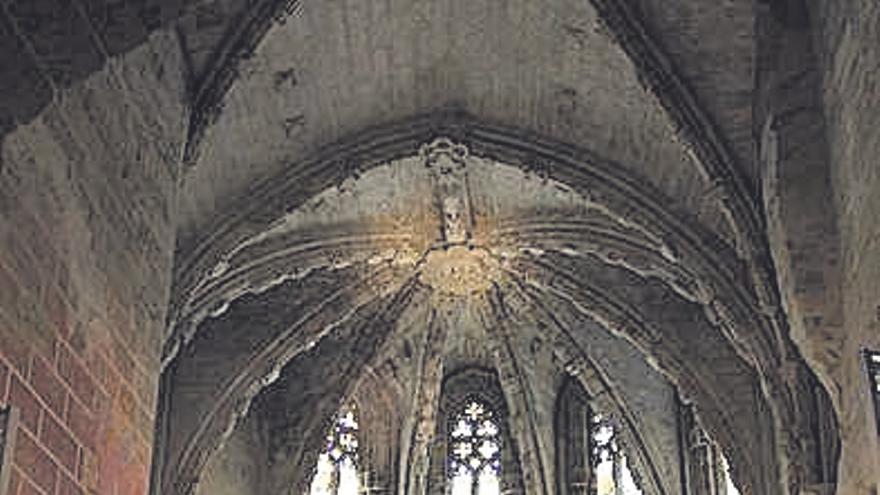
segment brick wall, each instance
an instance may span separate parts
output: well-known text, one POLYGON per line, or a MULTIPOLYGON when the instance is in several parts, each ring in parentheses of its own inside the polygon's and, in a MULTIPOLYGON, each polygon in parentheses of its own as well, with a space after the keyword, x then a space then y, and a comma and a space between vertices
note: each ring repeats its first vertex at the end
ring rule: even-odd
POLYGON ((18 407, 20 419, 13 459, 10 495, 145 494, 148 484, 161 344, 164 333, 164 312, 168 297, 174 236, 174 190, 183 119, 182 74, 176 40, 160 32, 145 45, 113 61, 91 77, 61 93, 35 120, 21 125, 3 138, 0 159, 0 403, 18 407))
MULTIPOLYGON (((153 399, 148 388, 137 389, 130 375, 123 374, 124 361, 133 362, 133 352, 120 343, 102 343, 89 350, 75 348, 69 332, 59 332, 51 342, 32 343, 24 336, 10 336, 10 330, 4 324, 3 337, 19 341, 12 344, 3 343, 3 353, 0 357, 0 376, 4 377, 2 402, 18 407, 21 415, 15 451, 11 494, 144 493, 150 452, 153 399), (17 346, 17 350, 10 353, 11 346, 17 346)), ((147 370, 139 366, 133 373, 148 375, 147 370)))

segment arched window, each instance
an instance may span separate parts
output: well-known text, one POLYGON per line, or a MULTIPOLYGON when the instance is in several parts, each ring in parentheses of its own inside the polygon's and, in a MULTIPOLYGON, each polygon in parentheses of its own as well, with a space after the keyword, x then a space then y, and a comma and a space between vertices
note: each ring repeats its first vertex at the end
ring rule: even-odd
POLYGON ((448 460, 449 488, 447 492, 451 495, 500 495, 501 452, 500 429, 493 412, 486 404, 476 399, 470 399, 465 402, 464 407, 451 418, 449 430, 449 456, 448 460))
POLYGON ((871 393, 874 402, 877 427, 877 431, 880 432, 880 352, 865 350, 865 356, 867 363, 869 375, 869 380, 871 387, 871 393))
POLYGON ((733 481, 728 461, 721 448, 708 434, 701 426, 692 405, 685 405, 683 410, 682 423, 686 429, 687 433, 685 437, 686 447, 684 454, 689 471, 688 479, 694 493, 709 493, 721 495, 741 495, 733 481))
POLYGON ((340 414, 327 436, 325 448, 319 456, 310 488, 310 495, 358 495, 360 484, 358 469, 358 424, 354 411, 349 409, 340 414))
POLYGON ((595 490, 596 495, 641 495, 642 492, 634 480, 628 464, 627 459, 619 444, 617 427, 611 418, 600 414, 595 414, 592 418, 591 430, 592 456, 596 481, 595 490))
POLYGON ((721 454, 721 463, 723 472, 724 482, 725 489, 726 495, 740 495, 738 488, 734 484, 732 476, 731 476, 729 464, 726 458, 721 454))

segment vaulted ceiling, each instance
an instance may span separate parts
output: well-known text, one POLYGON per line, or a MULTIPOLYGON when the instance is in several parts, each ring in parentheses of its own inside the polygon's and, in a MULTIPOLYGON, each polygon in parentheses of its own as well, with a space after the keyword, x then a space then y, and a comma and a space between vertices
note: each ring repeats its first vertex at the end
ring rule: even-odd
MULTIPOLYGON (((656 20, 658 26, 641 26, 663 32, 675 23, 670 56, 659 59, 669 67, 649 65, 657 54, 636 52, 641 48, 617 42, 614 30, 634 29, 638 36, 638 27, 612 25, 621 6, 567 0, 538 6, 532 2, 505 2, 503 6, 488 2, 334 2, 301 5, 281 23, 273 24, 257 47, 244 59, 231 57, 236 76, 211 120, 194 130, 193 165, 185 179, 183 234, 189 240, 246 193, 250 184, 270 176, 339 139, 368 127, 451 106, 488 120, 580 144, 643 175, 678 203, 673 207, 693 213, 720 235, 731 235, 717 201, 719 182, 752 175, 751 126, 752 47, 751 14, 745 6, 721 5, 696 9, 682 1, 679 10, 645 4, 638 18, 656 20), (703 172, 706 165, 689 149, 694 146, 671 106, 694 106, 701 95, 719 122, 691 122, 706 133, 718 125, 717 148, 732 152, 723 165, 729 169, 722 175, 703 172), (656 92, 654 85, 672 86, 676 58, 685 63, 681 74, 694 76, 693 102, 671 101, 666 93, 656 92), (718 32, 714 17, 737 20, 718 32)), ((198 22, 204 13, 181 27, 199 83, 210 68, 206 54, 221 27, 209 21, 198 22)), ((209 2, 195 11, 234 11, 240 2, 209 2)))
MULTIPOLYGON (((211 429, 224 426, 254 391, 252 381, 280 375, 293 377, 299 394, 315 395, 314 387, 324 390, 330 403, 368 370, 378 370, 387 382, 409 390, 411 415, 429 417, 443 373, 466 366, 498 368, 506 398, 527 419, 518 432, 534 430, 539 439, 552 431, 538 426, 553 420, 537 417, 536 390, 553 390, 561 374, 583 375, 587 388, 601 395, 613 387, 608 408, 629 418, 634 430, 668 431, 651 425, 669 418, 635 413, 643 396, 659 395, 670 401, 667 382, 648 367, 645 357, 620 338, 628 339, 652 359, 690 397, 700 400, 709 425, 721 438, 735 430, 762 428, 755 420, 757 377, 698 304, 707 287, 671 247, 677 241, 658 237, 656 228, 639 222, 640 213, 621 217, 607 191, 596 164, 569 165, 571 174, 591 171, 597 178, 569 177, 570 186, 551 177, 566 165, 548 161, 546 171, 512 166, 474 154, 464 145, 442 138, 421 144, 418 154, 375 164, 318 193, 236 246, 196 288, 178 323, 182 338, 194 340, 176 368, 175 400, 185 414, 174 430, 173 464, 197 469, 211 429), (322 379, 312 379, 302 363, 287 370, 286 363, 316 346, 329 356, 307 369, 321 370, 322 379), (546 348, 549 361, 540 362, 540 349, 546 348)), ((645 466, 646 480, 656 493, 675 493, 678 473, 673 464, 664 466, 662 449, 676 444, 673 428, 671 436, 647 442, 637 456, 645 466)), ((753 486, 769 483, 775 477, 751 462, 766 445, 748 441, 735 447, 744 472, 754 473, 753 486)), ((526 469, 537 473, 548 467, 552 437, 536 444, 526 436, 522 442, 537 457, 526 469)), ((453 126, 466 126, 477 132, 478 124, 456 119, 453 126)), ((298 181, 284 181, 290 193, 299 190, 298 181)), ((552 487, 535 485, 529 490, 544 493, 552 487)), ((296 409, 297 417, 321 417, 296 409)), ((404 128, 419 128, 410 120, 404 128)))
MULTIPOLYGON (((641 369, 655 391, 676 389, 703 408, 710 429, 730 453, 747 493, 771 493, 797 477, 803 453, 787 453, 764 464, 760 451, 797 449, 797 407, 785 366, 804 367, 789 339, 779 304, 756 186, 760 179, 754 147, 753 99, 756 49, 753 2, 562 0, 553 2, 446 0, 324 1, 214 0, 138 10, 144 29, 113 35, 100 22, 113 9, 81 8, 69 16, 89 27, 86 43, 98 54, 17 107, 11 122, 25 120, 59 89, 101 66, 101 61, 142 41, 154 29, 173 23, 187 64, 189 126, 178 203, 178 235, 165 361, 175 382, 164 486, 187 492, 222 435, 260 392, 286 386, 288 401, 310 397, 297 422, 323 418, 371 372, 429 405, 445 370, 471 365, 497 368, 508 400, 525 408, 523 430, 534 429, 541 420, 527 410, 546 376, 534 376, 534 360, 546 359, 550 375, 575 374, 592 390, 611 390, 609 407, 632 416, 639 398, 630 394, 632 369, 641 369), (330 362, 345 362, 316 397, 290 377, 330 362), (734 432, 752 429, 769 409, 775 421, 773 439, 736 438, 734 432), (614 367, 625 354, 629 371, 614 367)), ((673 493, 671 469, 658 460, 651 481, 658 492, 673 493)), ((26 34, 39 71, 54 67, 39 48, 40 25, 26 34)), ((19 32, 36 13, 19 6, 3 10, 19 32)), ((648 441, 640 459, 663 458, 648 441)), ((650 418, 634 415, 633 424, 651 432, 650 418)), ((539 458, 548 448, 546 439, 533 442, 539 458)), ((19 89, 27 86, 26 70, 14 80, 19 89)))
MULTIPOLYGON (((187 489, 222 433, 258 394, 296 381, 295 376, 322 360, 343 359, 351 376, 391 382, 399 394, 431 388, 445 369, 474 364, 500 368, 512 401, 543 378, 528 375, 532 349, 551 349, 553 372, 601 376, 623 413, 634 408, 623 374, 607 356, 629 352, 654 373, 650 380, 678 390, 716 418, 709 426, 743 472, 746 489, 761 494, 773 472, 795 487, 808 469, 795 379, 806 369, 791 336, 819 372, 840 413, 860 395, 838 368, 845 350, 841 237, 832 198, 818 56, 830 57, 843 81, 870 95, 849 50, 840 58, 815 53, 804 1, 600 0, 521 1, 425 0, 150 0, 135 2, 108 0, 0 0, 0 137, 32 120, 53 100, 64 108, 66 90, 109 65, 114 77, 82 92, 82 114, 114 125, 117 93, 157 101, 155 116, 139 101, 144 126, 176 131, 180 120, 188 122, 174 210, 162 212, 177 230, 164 365, 176 383, 174 402, 187 413, 169 420, 174 439, 166 482, 187 489), (767 413, 773 420, 776 465, 750 455, 762 447, 735 435, 747 417, 767 413), (449 148, 438 155, 455 163, 452 184, 431 163, 440 137, 449 148), (397 379, 392 364, 418 355, 435 357, 410 367, 419 378, 397 379), (142 45, 150 45, 134 63, 106 64, 142 45), (757 156, 758 135, 776 155, 762 162, 757 156), (178 107, 180 78, 188 88, 184 113, 178 107), (166 60, 161 52, 170 42, 179 45, 166 60), (182 56, 186 74, 171 74, 182 56), (451 229, 448 216, 468 220, 451 229)), ((325 418, 335 401, 359 386, 339 376, 325 384, 326 399, 309 402, 316 417, 325 418)), ((861 34, 840 14, 824 34, 830 47, 861 34)), ((141 148, 126 145, 121 156, 84 154, 79 161, 142 162, 141 148)), ((159 162, 177 163, 176 140, 164 140, 159 162)), ((845 118, 833 123, 841 136, 858 126, 845 118)), ((844 205, 870 197, 862 183, 844 205)), ((847 144, 833 151, 843 157, 861 147, 847 144)), ((858 294, 859 306, 874 317, 869 299, 858 294)), ((843 89, 830 100, 850 103, 843 89)), ((833 2, 815 12, 839 13, 833 2)), ((854 263, 854 278, 871 278, 854 263)), ((855 228, 859 250, 869 244, 855 228)))
MULTIPOLYGON (((467 365, 497 368, 508 402, 521 407, 521 431, 548 434, 536 412, 534 389, 553 390, 553 376, 583 373, 589 390, 613 390, 610 407, 643 427, 658 419, 632 413, 638 406, 631 374, 651 361, 668 379, 647 370, 640 385, 660 395, 670 379, 684 395, 698 402, 713 433, 727 445, 742 472, 747 473, 746 490, 770 490, 778 481, 774 465, 757 464, 769 445, 755 438, 735 439, 731 432, 769 427, 759 419, 765 403, 755 395, 761 377, 748 359, 768 350, 768 338, 753 298, 745 294, 750 284, 733 248, 690 215, 673 212, 665 195, 634 172, 583 149, 484 122, 462 112, 443 110, 373 129, 285 170, 256 188, 236 213, 225 216, 201 255, 218 260, 197 277, 181 279, 181 289, 189 291, 176 309, 176 338, 186 346, 175 363, 173 402, 180 416, 172 423, 168 481, 182 490, 204 463, 220 434, 260 390, 281 377, 285 392, 276 397, 302 397, 290 406, 298 418, 324 418, 368 369, 416 397, 409 410, 416 418, 430 410, 444 372, 467 365), (602 356, 631 353, 622 368, 602 356), (534 354, 544 347, 553 359, 539 365, 534 354), (316 361, 303 361, 315 347, 316 361), (307 370, 325 370, 313 379, 307 370)), ((657 493, 674 493, 676 476, 656 449, 670 443, 654 439, 639 453, 657 493)), ((543 471, 552 441, 522 441, 534 452, 532 472, 543 471)), ((320 423, 291 420, 320 439, 320 423)), ((296 434, 296 455, 309 456, 309 443, 296 434)), ((303 481, 282 473, 278 488, 303 481)), ((544 493, 550 486, 534 485, 529 490, 544 493)), ((285 466, 310 465, 301 458, 285 466)))
MULTIPOLYGON (((756 169, 752 144, 751 94, 755 67, 752 14, 749 3, 638 2, 483 2, 447 1, 330 2, 247 6, 242 2, 207 2, 190 11, 178 28, 189 57, 195 99, 181 200, 178 264, 172 320, 177 328, 166 354, 172 359, 179 344, 217 346, 199 338, 247 325, 246 352, 234 359, 222 351, 224 375, 239 377, 201 400, 224 418, 257 390, 252 383, 277 374, 289 360, 345 328, 380 325, 359 361, 366 366, 382 346, 402 337, 417 353, 442 355, 439 366, 491 365, 522 386, 527 380, 517 353, 501 345, 511 336, 554 341, 560 370, 603 350, 578 342, 586 328, 601 328, 629 340, 682 390, 708 411, 713 432, 734 452, 734 462, 751 475, 745 485, 760 492, 774 476, 751 464, 762 446, 732 439, 731 431, 747 429, 762 405, 754 403, 756 388, 770 389, 770 408, 783 417, 793 409, 782 384, 768 374, 792 349, 780 320, 761 309, 775 300, 755 197, 756 169), (396 319, 412 312, 427 315, 446 312, 455 323, 436 344, 427 319, 408 339, 396 319), (431 153, 457 164, 439 175, 431 153), (450 215, 464 218, 462 227, 449 227, 450 215), (574 323, 575 315, 600 324, 574 323)), ((198 433, 181 444, 179 462, 199 464, 198 433)), ((179 375, 203 388, 206 365, 195 358, 179 375)), ((205 422, 179 432, 210 428, 205 422)))

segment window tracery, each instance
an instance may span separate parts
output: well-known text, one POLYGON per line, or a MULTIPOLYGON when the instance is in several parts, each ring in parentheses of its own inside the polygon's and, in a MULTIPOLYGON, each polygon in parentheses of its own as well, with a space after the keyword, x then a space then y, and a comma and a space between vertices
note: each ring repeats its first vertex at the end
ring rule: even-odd
POLYGON ((591 421, 591 435, 593 468, 595 475, 595 495, 642 495, 642 491, 637 485, 629 468, 626 456, 620 447, 618 436, 618 430, 612 418, 601 414, 594 414, 591 421))
POLYGON ((716 495, 741 495, 733 480, 729 463, 721 448, 709 435, 700 424, 692 405, 684 405, 682 420, 687 432, 685 439, 685 454, 689 471, 689 493, 697 495, 707 494, 716 495))
POLYGON ((360 490, 360 482, 358 470, 358 424, 354 410, 348 409, 339 415, 326 438, 325 448, 319 456, 310 488, 310 495, 357 495, 360 490))
POLYGON ((498 495, 500 491, 501 452, 500 429, 493 411, 484 403, 475 399, 469 399, 458 413, 452 418, 449 437, 449 457, 448 464, 450 495, 498 495))

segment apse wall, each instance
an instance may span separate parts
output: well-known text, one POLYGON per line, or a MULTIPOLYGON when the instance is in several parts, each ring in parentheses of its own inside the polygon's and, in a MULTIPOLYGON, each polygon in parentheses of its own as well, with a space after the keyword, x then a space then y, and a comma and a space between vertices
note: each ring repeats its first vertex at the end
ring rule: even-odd
POLYGON ((768 222, 768 235, 792 337, 829 392, 840 421, 842 451, 839 466, 840 493, 874 493, 880 484, 876 467, 880 462, 873 406, 862 350, 880 348, 880 254, 880 222, 876 221, 880 205, 880 170, 875 163, 879 147, 876 107, 880 104, 875 78, 880 42, 880 11, 875 1, 825 2, 780 2, 759 20, 765 25, 759 46, 760 67, 755 102, 759 117, 754 135, 761 135, 760 154, 764 164, 763 195, 768 222))
POLYGON ((814 13, 815 20, 823 24, 824 105, 831 151, 833 196, 841 230, 843 293, 844 358, 839 365, 840 372, 835 378, 835 386, 839 386, 844 447, 841 460, 841 493, 875 493, 880 487, 880 454, 872 401, 866 390, 870 389, 861 354, 862 349, 880 350, 880 222, 876 219, 880 208, 880 165, 876 162, 880 149, 880 113, 880 88, 877 84, 877 70, 880 57, 880 4, 862 0, 850 2, 825 2, 814 13))
POLYGON ((3 137, 0 159, 0 404, 14 406, 21 414, 12 461, 11 494, 144 494, 147 490, 153 437, 160 350, 164 333, 175 233, 175 185, 185 121, 182 63, 176 39, 166 34, 155 34, 142 45, 68 89, 61 89, 48 74, 39 83, 51 85, 56 96, 34 120, 24 123, 3 137))

